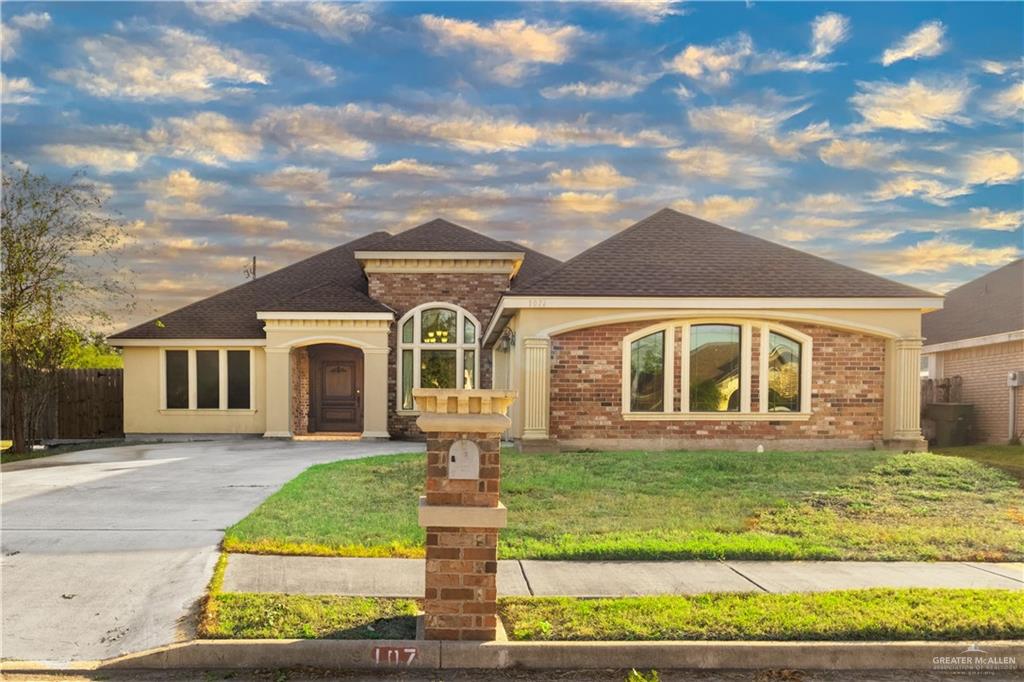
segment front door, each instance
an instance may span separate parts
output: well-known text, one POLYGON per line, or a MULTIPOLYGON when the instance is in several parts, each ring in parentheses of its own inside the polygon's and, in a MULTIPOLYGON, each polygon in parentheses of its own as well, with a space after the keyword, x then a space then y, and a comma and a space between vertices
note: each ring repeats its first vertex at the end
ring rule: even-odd
POLYGON ((363 432, 363 359, 361 350, 340 346, 313 346, 310 351, 310 430, 317 432, 363 432))

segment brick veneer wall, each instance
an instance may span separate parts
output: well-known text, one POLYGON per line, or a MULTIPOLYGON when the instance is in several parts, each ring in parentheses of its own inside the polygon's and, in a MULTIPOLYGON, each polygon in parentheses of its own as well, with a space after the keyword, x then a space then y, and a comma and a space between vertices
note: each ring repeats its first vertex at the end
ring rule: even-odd
POLYGON ((308 347, 294 348, 290 353, 291 370, 292 431, 293 435, 304 435, 308 433, 310 400, 309 383, 310 379, 309 372, 309 360, 308 347))
MULTIPOLYGON (((975 404, 975 439, 981 442, 997 443, 1008 441, 1009 417, 1009 390, 1006 384, 1007 371, 1024 369, 1024 340, 949 351, 940 354, 943 376, 948 377, 959 375, 962 380, 961 402, 975 404)), ((1017 387, 1017 433, 1024 433, 1024 388, 1017 387)))
MULTIPOLYGON (((388 418, 389 432, 395 438, 423 438, 415 423, 415 416, 398 414, 396 407, 397 375, 397 355, 398 321, 410 310, 421 304, 434 301, 448 303, 462 307, 474 315, 482 326, 478 333, 482 334, 501 295, 509 286, 508 276, 498 273, 369 273, 369 296, 395 310, 396 322, 389 334, 388 418)), ((491 388, 491 354, 480 352, 479 388, 491 388)))
MULTIPOLYGON (((698 441, 746 439, 755 440, 809 439, 867 443, 882 439, 883 422, 885 342, 881 338, 808 324, 784 323, 813 337, 811 416, 808 421, 700 421, 623 420, 621 411, 622 338, 652 322, 632 322, 573 331, 552 338, 550 421, 551 437, 563 441, 639 438, 693 440, 698 441)), ((759 357, 759 334, 754 333, 752 372, 757 374, 759 357)), ((755 380, 752 393, 752 410, 757 410, 760 389, 755 380)), ((674 405, 680 406, 679 383, 677 379, 674 405)), ((676 357, 677 373, 682 358, 676 357)))
MULTIPOLYGON (((496 609, 497 528, 449 527, 428 526, 426 530, 425 629, 427 639, 470 640, 494 640, 497 623, 496 609)), ((480 449, 479 480, 448 479, 448 452, 460 433, 429 433, 427 445, 426 501, 428 505, 494 507, 498 505, 500 478, 500 450, 497 438, 471 434, 480 449)))

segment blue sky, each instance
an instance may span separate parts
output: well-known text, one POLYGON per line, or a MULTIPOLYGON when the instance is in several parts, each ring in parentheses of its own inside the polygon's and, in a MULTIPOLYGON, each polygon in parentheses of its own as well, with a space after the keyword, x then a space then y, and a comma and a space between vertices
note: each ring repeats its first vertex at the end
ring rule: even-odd
POLYGON ((420 3, 380 4, 282 3, 8 3, 3 3, 3 154, 57 179, 82 169, 129 225, 122 261, 137 283, 139 310, 117 316, 118 324, 140 320, 243 281, 243 264, 254 255, 263 273, 374 230, 399 231, 439 215, 500 239, 513 239, 565 259, 665 205, 924 288, 942 291, 1019 257, 1022 244, 1022 149, 1024 6, 1020 3, 420 3))

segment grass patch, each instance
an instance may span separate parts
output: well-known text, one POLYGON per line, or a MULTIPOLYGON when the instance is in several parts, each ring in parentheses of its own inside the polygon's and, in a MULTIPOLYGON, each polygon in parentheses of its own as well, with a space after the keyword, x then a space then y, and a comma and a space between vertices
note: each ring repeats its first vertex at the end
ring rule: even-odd
MULTIPOLYGON (((1024 592, 1003 590, 879 589, 806 594, 720 594, 602 599, 551 598, 502 598, 498 610, 511 639, 520 641, 561 640, 826 640, 837 641, 1018 639, 1024 636, 1024 592)), ((420 606, 415 600, 273 594, 221 593, 211 596, 202 638, 334 639, 412 639, 415 634, 415 618, 420 606)))
MULTIPOLYGON (((509 509, 509 525, 500 535, 499 555, 504 558, 575 559, 888 559, 1015 560, 1024 557, 1024 528, 1016 482, 999 471, 966 459, 933 455, 859 451, 820 453, 636 452, 533 455, 503 452, 502 499, 509 509)), ((422 453, 332 463, 311 467, 226 532, 224 546, 227 551, 336 556, 423 556, 424 534, 417 521, 417 501, 425 479, 422 453)))
POLYGON ((936 454, 967 458, 980 463, 995 467, 1007 473, 1016 479, 1019 483, 1024 484, 1024 445, 973 445, 969 446, 942 448, 935 450, 936 454))
POLYGON ((507 598, 500 601, 499 611, 511 640, 768 640, 773 641, 806 640, 852 641, 1018 639, 1024 636, 1024 593, 1010 590, 874 589, 807 594, 720 594, 603 599, 551 598, 507 598))
POLYGON ((240 593, 221 593, 210 596, 201 636, 210 639, 263 639, 414 639, 419 605, 415 600, 354 597, 240 593))

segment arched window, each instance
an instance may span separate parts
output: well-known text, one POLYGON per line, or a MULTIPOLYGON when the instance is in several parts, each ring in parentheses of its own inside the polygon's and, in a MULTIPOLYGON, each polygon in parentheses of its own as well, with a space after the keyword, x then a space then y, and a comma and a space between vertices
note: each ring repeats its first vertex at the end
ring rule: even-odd
POLYGON ((655 412, 664 410, 664 369, 665 331, 662 330, 632 341, 630 345, 630 412, 655 412))
POLYGON ((768 373, 768 412, 798 412, 801 408, 801 344, 797 341, 779 333, 771 332, 769 336, 768 373))
POLYGON ((398 406, 401 411, 414 410, 412 388, 477 388, 479 371, 479 322, 467 311, 454 305, 430 302, 408 312, 399 322, 398 355, 398 373, 399 379, 398 406))

